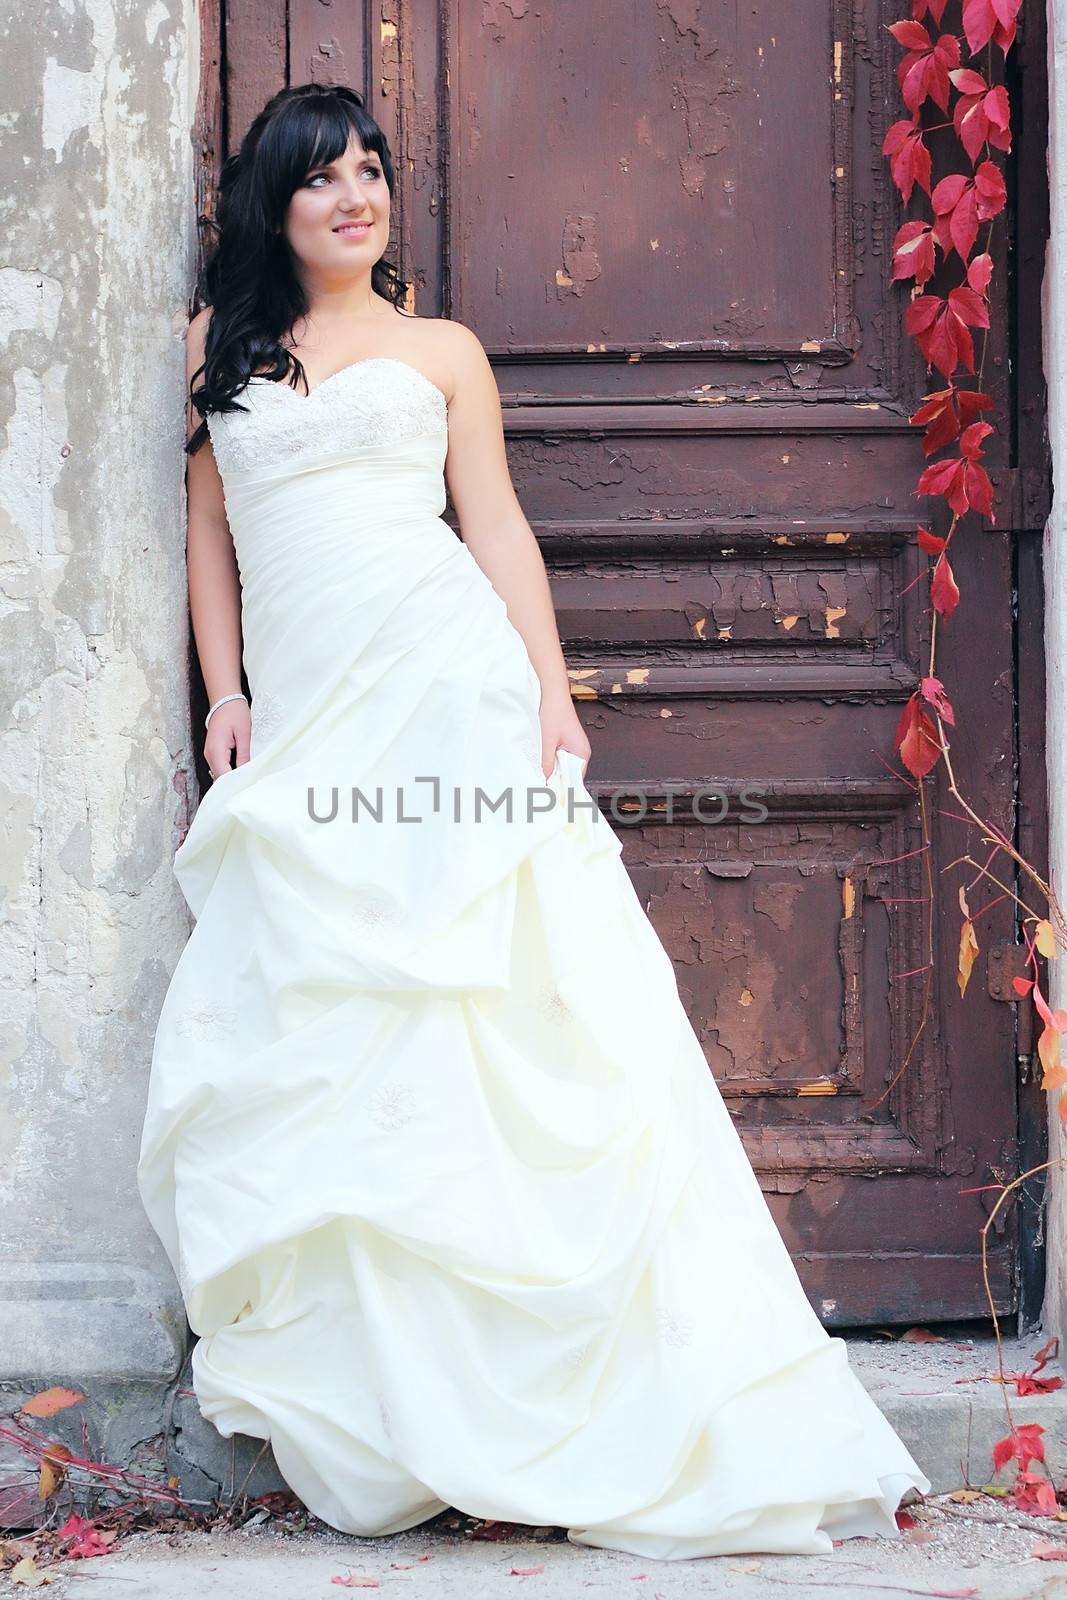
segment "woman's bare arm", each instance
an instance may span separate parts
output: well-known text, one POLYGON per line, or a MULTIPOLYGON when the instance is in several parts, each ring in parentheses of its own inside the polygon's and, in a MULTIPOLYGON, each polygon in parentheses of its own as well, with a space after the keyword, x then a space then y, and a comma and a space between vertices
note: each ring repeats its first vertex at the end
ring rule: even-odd
POLYGON ((590 744, 573 705, 547 574, 537 541, 515 495, 506 456, 499 391, 490 364, 477 335, 458 322, 444 322, 443 354, 452 371, 453 393, 449 406, 449 447, 444 471, 465 544, 505 602, 510 620, 521 634, 542 687, 543 770, 548 777, 559 744, 588 760, 590 744))
MULTIPOLYGON (((190 609, 197 652, 210 705, 225 694, 241 692, 241 604, 239 571, 225 508, 222 482, 209 438, 187 461, 187 560, 190 609)), ((250 723, 248 708, 244 702, 229 702, 212 716, 204 748, 209 767, 214 776, 230 765, 230 751, 236 749, 238 766, 248 759, 250 723)), ((194 316, 187 332, 187 385, 202 364, 210 307, 194 316)), ((187 437, 191 437, 201 418, 190 402, 187 406, 187 437)))

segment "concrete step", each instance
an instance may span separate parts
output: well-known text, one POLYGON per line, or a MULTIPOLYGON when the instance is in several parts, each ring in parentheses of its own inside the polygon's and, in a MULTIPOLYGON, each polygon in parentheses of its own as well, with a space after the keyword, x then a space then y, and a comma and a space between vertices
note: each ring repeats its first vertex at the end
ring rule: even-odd
MULTIPOLYGON (((1010 1432, 1008 1405, 1015 1425, 1038 1423, 1042 1428, 1048 1468, 1058 1488, 1067 1477, 1067 1385, 1048 1394, 1019 1396, 1014 1383, 999 1383, 996 1341, 992 1334, 969 1335, 937 1329, 936 1342, 914 1342, 861 1335, 845 1337, 850 1363, 867 1390, 931 1480, 933 1494, 988 1482, 1009 1482, 1015 1474, 1011 1465, 996 1480, 992 1476, 992 1446, 1010 1432)), ((1039 1333, 1002 1340, 1004 1373, 1028 1372, 1048 1336, 1039 1333)), ((1059 1360, 1050 1360, 1038 1375, 1043 1378, 1065 1377, 1059 1360)))

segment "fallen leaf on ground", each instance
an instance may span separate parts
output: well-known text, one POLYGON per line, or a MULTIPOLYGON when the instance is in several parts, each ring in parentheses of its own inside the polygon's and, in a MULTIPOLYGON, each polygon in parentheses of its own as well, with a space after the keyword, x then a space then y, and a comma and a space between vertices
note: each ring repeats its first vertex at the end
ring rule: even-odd
POLYGON ((33 1587, 54 1581, 53 1576, 38 1569, 32 1555, 27 1555, 12 1567, 8 1575, 12 1583, 33 1587))
POLYGON ((1034 1546, 1030 1553, 1031 1557, 1041 1560, 1062 1561, 1067 1561, 1067 1545, 1054 1543, 1049 1541, 1041 1541, 1034 1546))
POLYGON ((544 1571, 544 1565, 540 1564, 526 1569, 521 1569, 513 1567, 510 1569, 511 1575, 532 1575, 540 1573, 544 1571))
POLYGON ((54 1385, 32 1397, 25 1405, 18 1408, 22 1413, 43 1418, 51 1416, 60 1410, 85 1400, 87 1396, 79 1391, 54 1385))

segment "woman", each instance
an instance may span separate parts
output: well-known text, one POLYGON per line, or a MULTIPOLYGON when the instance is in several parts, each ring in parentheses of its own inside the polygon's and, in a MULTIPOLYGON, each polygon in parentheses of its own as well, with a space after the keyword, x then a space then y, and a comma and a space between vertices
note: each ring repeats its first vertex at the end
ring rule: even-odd
POLYGON ((190 405, 206 419, 190 436, 188 565, 194 632, 210 702, 204 752, 213 777, 174 864, 196 922, 159 1016, 138 1177, 144 1205, 175 1266, 194 1333, 193 1380, 200 1407, 221 1433, 269 1438, 281 1473, 313 1512, 339 1529, 365 1535, 408 1529, 450 1505, 477 1516, 566 1527, 572 1540, 666 1559, 746 1551, 819 1552, 851 1534, 894 1534, 900 1497, 930 1486, 811 1309, 680 1000, 672 966, 631 885, 616 838, 583 784, 590 748, 572 705, 543 562, 509 480, 496 384, 478 338, 457 323, 403 313, 404 284, 384 261, 394 176, 386 140, 353 91, 307 85, 274 96, 222 172, 218 241, 189 338, 190 405), (442 519, 448 484, 463 540, 442 519))

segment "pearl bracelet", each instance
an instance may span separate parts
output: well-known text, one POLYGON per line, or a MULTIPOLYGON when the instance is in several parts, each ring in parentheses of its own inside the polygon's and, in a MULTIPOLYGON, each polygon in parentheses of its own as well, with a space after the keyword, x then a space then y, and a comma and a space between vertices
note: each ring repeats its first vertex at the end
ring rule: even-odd
POLYGON ((230 701, 237 700, 244 700, 247 704, 247 696, 242 692, 234 692, 226 695, 222 697, 213 704, 208 711, 205 720, 205 728, 209 726, 211 715, 222 705, 230 701))

